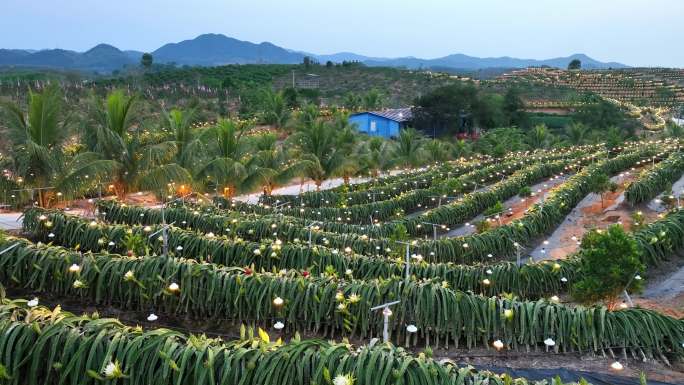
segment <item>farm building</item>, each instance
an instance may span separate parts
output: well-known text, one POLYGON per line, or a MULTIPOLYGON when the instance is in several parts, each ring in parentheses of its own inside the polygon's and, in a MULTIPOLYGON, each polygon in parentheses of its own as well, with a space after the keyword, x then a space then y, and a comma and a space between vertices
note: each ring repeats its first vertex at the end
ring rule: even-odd
POLYGON ((373 136, 381 136, 387 138, 397 137, 401 129, 408 126, 412 118, 412 113, 411 108, 401 108, 397 109, 388 109, 380 111, 369 111, 352 114, 349 118, 349 123, 356 126, 358 131, 373 136))

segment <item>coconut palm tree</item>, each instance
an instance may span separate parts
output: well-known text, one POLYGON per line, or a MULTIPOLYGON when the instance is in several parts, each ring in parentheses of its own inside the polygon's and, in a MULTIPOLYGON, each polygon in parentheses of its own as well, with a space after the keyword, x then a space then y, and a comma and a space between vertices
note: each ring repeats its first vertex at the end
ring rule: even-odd
POLYGON ((607 147, 610 148, 619 146, 623 143, 625 139, 625 135, 619 128, 615 126, 611 126, 603 132, 602 136, 604 140, 607 147))
POLYGON ((136 98, 127 96, 121 91, 113 91, 104 101, 96 98, 92 101, 91 118, 92 123, 84 128, 83 141, 86 147, 93 152, 100 154, 103 159, 115 161, 118 165, 111 176, 111 183, 118 197, 122 199, 130 192, 138 189, 149 190, 160 192, 167 189, 171 183, 186 183, 191 181, 190 173, 180 165, 176 163, 174 159, 178 152, 176 140, 158 140, 140 125, 134 125, 134 109, 136 98))
POLYGON ((7 111, 7 127, 3 131, 12 146, 13 172, 25 188, 37 191, 37 201, 40 206, 46 207, 53 203, 57 194, 73 197, 85 191, 97 179, 98 175, 104 175, 113 169, 114 163, 99 159, 96 154, 85 152, 72 155, 64 153, 64 149, 68 136, 69 117, 63 114, 60 89, 55 85, 51 85, 39 94, 29 90, 27 111, 23 111, 17 104, 5 103, 1 106, 7 111))
POLYGON ((362 105, 364 109, 369 110, 377 110, 383 107, 383 97, 380 92, 376 89, 370 89, 362 98, 362 105))
POLYGON ((584 143, 587 139, 588 133, 588 128, 583 124, 578 122, 574 122, 566 127, 565 130, 565 135, 568 141, 573 145, 580 145, 584 143))
POLYGON ((532 148, 537 149, 541 149, 547 147, 551 139, 551 135, 548 130, 547 126, 544 124, 539 124, 529 131, 527 135, 527 142, 532 148))
POLYGON ((340 137, 330 124, 319 119, 309 125, 304 125, 287 140, 292 144, 298 147, 302 154, 302 159, 310 161, 312 165, 306 168, 306 175, 314 181, 318 190, 324 181, 332 177, 340 175, 342 169, 348 161, 345 149, 340 144, 340 137))
POLYGON ((471 155, 473 151, 471 143, 461 139, 455 142, 452 147, 451 150, 452 157, 457 158, 466 157, 471 155))
POLYGON ((305 175, 307 169, 315 166, 314 162, 306 159, 300 159, 292 156, 292 151, 287 150, 284 146, 278 146, 276 137, 272 134, 265 134, 256 139, 254 145, 256 152, 254 159, 251 163, 253 169, 252 178, 257 180, 261 187, 264 195, 270 195, 274 189, 287 183, 294 178, 305 175))
POLYGON ((348 92, 345 96, 342 103, 345 108, 350 111, 358 111, 362 104, 362 99, 359 95, 352 92, 348 92))
POLYGON ((281 92, 276 93, 269 90, 264 94, 264 104, 263 119, 265 123, 272 125, 277 128, 281 128, 286 126, 291 116, 291 112, 287 105, 285 98, 281 92))
POLYGON ((668 122, 667 126, 666 124, 665 132, 664 132, 666 137, 676 138, 680 138, 684 136, 684 127, 681 126, 673 122, 668 122))
POLYGON ((316 105, 310 104, 305 104, 297 114, 295 124, 297 128, 303 127, 306 128, 310 128, 319 119, 320 115, 320 111, 316 105))
MULTIPOLYGON (((201 134, 200 139, 203 144, 203 157, 195 174, 196 179, 206 181, 207 186, 214 187, 217 191, 221 188, 225 196, 232 197, 239 191, 243 191, 249 189, 243 183, 250 177, 247 162, 250 158, 248 156, 250 149, 243 137, 249 126, 230 119, 221 119, 214 126, 207 129, 201 134)), ((250 185, 256 184, 252 177, 250 185)))
POLYGON ((412 128, 407 128, 402 130, 397 138, 394 150, 394 156, 398 164, 404 167, 414 167, 420 165, 424 158, 425 154, 423 146, 425 141, 424 135, 412 128))
POLYGON ((432 139, 425 142, 424 146, 425 154, 425 159, 430 162, 440 162, 448 160, 449 156, 449 147, 447 143, 436 139, 432 139))
POLYGON ((177 109, 173 109, 169 112, 164 114, 164 125, 169 129, 174 141, 176 145, 176 152, 174 156, 174 162, 187 169, 191 168, 193 158, 198 149, 199 141, 192 127, 192 123, 195 116, 195 110, 184 111, 177 109))
POLYGON ((379 176, 381 171, 388 170, 394 164, 393 151, 394 150, 389 141, 387 141, 380 137, 375 136, 366 141, 361 142, 357 152, 358 155, 357 160, 362 166, 362 171, 366 171, 371 177, 376 178, 379 176))

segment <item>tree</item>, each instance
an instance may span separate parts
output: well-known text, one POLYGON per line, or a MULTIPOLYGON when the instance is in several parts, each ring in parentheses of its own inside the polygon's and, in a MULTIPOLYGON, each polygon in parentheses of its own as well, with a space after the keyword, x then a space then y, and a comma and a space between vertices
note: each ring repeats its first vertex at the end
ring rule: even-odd
POLYGON ((635 275, 643 273, 645 267, 639 257, 639 253, 636 241, 626 233, 620 225, 613 225, 605 230, 593 230, 584 237, 581 244, 580 259, 580 266, 577 276, 579 280, 572 286, 571 294, 577 300, 584 303, 593 303, 601 301, 605 301, 609 309, 614 309, 620 294, 627 289, 635 291, 640 289, 641 281, 634 279, 635 275))
POLYGON ((582 66, 582 64, 580 60, 578 59, 573 59, 573 60, 569 62, 567 69, 570 70, 580 70, 582 66))
POLYGON ((478 102, 477 97, 477 90, 473 85, 469 84, 465 85, 458 83, 451 85, 440 87, 427 94, 420 97, 415 101, 415 106, 412 110, 413 118, 413 123, 417 129, 426 132, 431 132, 435 135, 440 132, 449 132, 456 133, 467 129, 468 124, 467 120, 478 102))
POLYGON ((199 150, 199 141, 196 137, 191 125, 195 115, 195 110, 185 111, 177 109, 173 109, 169 112, 164 114, 165 120, 165 124, 170 130, 173 135, 173 138, 176 144, 176 153, 174 157, 174 161, 181 166, 187 169, 191 168, 193 161, 199 150))
POLYGON ((302 154, 302 159, 310 161, 311 165, 306 170, 306 175, 314 181, 318 191, 325 180, 338 175, 342 167, 350 160, 345 157, 345 152, 338 139, 337 133, 330 124, 319 119, 315 119, 299 126, 299 130, 288 138, 288 142, 298 147, 302 154))
POLYGON ((332 68, 334 65, 335 64, 331 61, 329 60, 327 61, 326 62, 326 68, 332 68))
POLYGON ((565 135, 568 141, 573 145, 579 145, 583 144, 587 139, 588 131, 587 127, 583 124, 578 122, 574 122, 565 127, 565 135))
POLYGON ((603 132, 601 136, 605 142, 606 146, 609 148, 611 148, 619 146, 623 143, 625 139, 625 135, 623 133, 618 127, 612 126, 603 132))
POLYGON ((100 176, 111 172, 115 164, 101 159, 96 154, 89 152, 77 153, 72 155, 65 153, 64 146, 68 138, 70 118, 63 113, 62 96, 60 88, 52 84, 39 94, 29 90, 27 111, 23 112, 18 105, 11 103, 4 103, 0 106, 7 112, 6 127, 2 132, 11 145, 11 154, 14 161, 12 167, 14 174, 22 178, 21 187, 37 190, 37 203, 45 208, 54 202, 58 192, 72 198, 94 182, 100 176))
POLYGON ((603 99, 587 100, 578 110, 575 116, 575 120, 593 129, 605 129, 612 126, 620 127, 625 121, 625 112, 618 106, 610 102, 603 99))
POLYGON ((529 145, 533 148, 537 149, 546 148, 551 140, 551 136, 546 125, 542 123, 543 124, 536 125, 533 129, 528 132, 527 137, 527 141, 529 145))
POLYGON ((143 134, 146 130, 140 125, 134 125, 134 108, 137 98, 127 96, 121 91, 113 91, 104 101, 98 98, 93 98, 90 110, 90 122, 83 128, 82 141, 87 149, 99 155, 104 159, 116 162, 116 166, 109 178, 118 197, 122 199, 131 191, 143 189, 158 192, 166 191, 171 183, 186 183, 191 181, 190 172, 175 162, 175 157, 178 153, 175 140, 158 140, 143 134))
POLYGON ((406 168, 420 165, 424 157, 424 151, 423 146, 425 139, 421 133, 412 128, 407 128, 402 130, 401 130, 395 144, 394 156, 398 164, 406 168))
MULTIPOLYGON (((299 159, 292 156, 292 151, 287 150, 284 146, 277 146, 277 138, 272 134, 266 134, 258 137, 255 142, 254 146, 257 151, 251 165, 254 169, 258 168, 259 172, 251 172, 252 178, 259 178, 257 182, 261 185, 264 195, 270 195, 274 189, 285 184, 294 178, 305 174, 307 168, 314 166, 313 162, 303 159, 299 159)), ((254 184, 248 181, 249 186, 254 184)))
POLYGON ((451 154, 453 158, 457 158, 466 157, 471 155, 473 150, 471 143, 462 139, 455 141, 451 149, 451 154))
POLYGON ((590 182, 589 187, 589 191, 596 194, 600 195, 602 209, 604 206, 604 194, 609 191, 614 191, 617 189, 617 185, 613 182, 610 179, 606 174, 600 173, 593 178, 590 182))
POLYGON ((153 63, 153 55, 149 53, 144 53, 141 58, 141 65, 146 69, 152 68, 151 67, 153 63))
POLYGON ((289 120, 291 113, 287 105, 286 100, 282 93, 277 93, 269 90, 265 92, 263 111, 263 119, 265 123, 270 124, 277 128, 281 128, 285 126, 289 120))
POLYGON ((381 171, 387 170, 393 165, 394 161, 393 154, 392 155, 393 149, 389 141, 377 136, 373 136, 366 140, 361 142, 358 151, 359 159, 363 170, 368 172, 371 177, 376 178, 378 177, 381 171))
POLYGON ((383 97, 381 93, 376 89, 370 89, 362 98, 362 105, 365 110, 377 110, 383 107, 383 97))
POLYGON ((518 128, 496 128, 485 132, 479 140, 474 143, 474 149, 479 152, 488 154, 499 157, 511 151, 518 151, 526 148, 524 141, 525 137, 523 131, 518 128))
POLYGON ((305 104, 297 114, 296 117, 296 123, 299 128, 304 127, 304 128, 311 127, 318 119, 320 115, 320 111, 318 107, 312 104, 305 104))
POLYGON ((362 99, 359 95, 352 92, 348 92, 345 96, 343 100, 343 106, 347 109, 351 111, 358 111, 360 108, 362 104, 362 99))
POLYGON ((483 94, 473 106, 473 116, 475 121, 478 126, 484 129, 489 129, 503 126, 507 124, 507 116, 504 114, 503 107, 504 98, 500 95, 496 94, 483 94))
POLYGON ((296 88, 290 87, 286 87, 282 92, 282 96, 288 108, 292 109, 300 107, 299 94, 296 88))
POLYGON ((503 111, 508 121, 508 124, 512 126, 523 127, 527 125, 527 115, 524 109, 524 103, 520 96, 520 92, 518 88, 513 87, 508 89, 504 95, 503 104, 503 111))
MULTIPOLYGON (((232 197, 237 193, 238 187, 242 190, 246 190, 258 184, 258 178, 250 177, 244 156, 249 153, 249 149, 243 141, 243 137, 249 126, 230 119, 221 119, 213 126, 204 131, 201 135, 204 158, 195 175, 195 179, 207 181, 208 187, 213 187, 218 191, 222 190, 225 196, 232 197), (242 184, 249 178, 252 183, 248 184, 242 184)), ((258 170, 252 169, 253 172, 258 170)))
POLYGON ((314 64, 314 60, 309 56, 304 56, 303 61, 303 63, 304 67, 308 69, 309 68, 314 64))
POLYGON ((673 138, 680 138, 684 136, 684 126, 681 126, 674 122, 668 122, 665 129, 665 136, 673 138))
POLYGON ((425 160, 431 162, 439 162, 446 161, 449 156, 449 148, 448 143, 437 139, 433 139, 428 141, 423 145, 425 156, 425 160))

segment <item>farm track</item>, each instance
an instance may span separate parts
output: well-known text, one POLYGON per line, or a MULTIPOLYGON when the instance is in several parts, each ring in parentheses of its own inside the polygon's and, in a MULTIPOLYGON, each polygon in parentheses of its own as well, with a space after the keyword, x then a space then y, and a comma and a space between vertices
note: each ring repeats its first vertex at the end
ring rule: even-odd
MULTIPOLYGON (((509 198, 503 202, 505 212, 501 214, 501 223, 505 224, 522 216, 527 209, 539 201, 540 196, 526 198, 522 203, 520 197, 516 196, 509 198), (512 215, 507 214, 512 213, 512 215)), ((450 238, 474 234, 476 230, 473 224, 485 218, 483 214, 480 214, 473 218, 467 223, 439 237, 442 238, 450 238)), ((541 194, 545 194, 556 186, 564 182, 566 178, 553 178, 549 180, 540 181, 529 188, 535 192, 542 189, 541 194)), ((498 222, 493 222, 492 227, 498 226, 498 222)))
MULTIPOLYGON (((294 183, 284 186, 276 188, 273 192, 274 195, 297 195, 303 192, 317 191, 314 181, 308 180, 303 183, 294 183)), ((232 198, 238 201, 253 204, 257 204, 262 195, 261 191, 256 193, 244 194, 232 198)), ((320 190, 327 190, 339 187, 344 184, 344 178, 333 178, 325 181, 320 185, 320 190)), ((355 184, 366 183, 372 179, 368 177, 359 177, 357 178, 351 178, 350 183, 355 184)), ((401 174, 404 170, 391 170, 388 175, 393 176, 401 174)))
MULTIPOLYGON (((638 169, 625 176, 616 175, 610 178, 612 182, 618 183, 619 187, 615 193, 609 192, 604 194, 602 206, 599 194, 590 193, 582 199, 564 219, 562 223, 546 238, 538 242, 534 248, 529 252, 529 256, 535 261, 561 259, 576 252, 579 247, 578 243, 591 228, 601 228, 621 221, 625 229, 629 230, 631 214, 638 209, 630 207, 624 200, 625 189, 629 182, 637 179, 640 170, 638 169)), ((645 213, 650 221, 656 217, 658 213, 647 211, 645 213)))

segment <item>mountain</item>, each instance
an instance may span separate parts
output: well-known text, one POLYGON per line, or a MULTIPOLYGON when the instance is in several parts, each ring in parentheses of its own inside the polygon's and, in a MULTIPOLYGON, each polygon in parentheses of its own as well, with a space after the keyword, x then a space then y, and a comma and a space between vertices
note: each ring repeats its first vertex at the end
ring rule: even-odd
POLYGON ((253 63, 274 64, 294 64, 302 62, 304 55, 290 51, 267 42, 256 44, 231 38, 220 34, 203 34, 194 39, 164 45, 152 53, 156 62, 167 63, 174 62, 181 65, 190 65, 213 66, 229 64, 249 64, 253 63))
POLYGON ((587 69, 626 68, 626 65, 614 62, 604 63, 591 58, 583 54, 576 54, 566 57, 562 57, 543 60, 514 58, 510 57, 484 58, 475 57, 462 54, 454 54, 445 57, 433 59, 422 59, 413 57, 409 57, 390 59, 385 59, 365 60, 364 63, 369 66, 379 66, 402 67, 411 69, 426 68, 440 68, 473 70, 489 68, 523 68, 535 66, 547 66, 561 68, 566 68, 570 61, 578 58, 582 63, 582 68, 587 69))
POLYGON ((344 61, 356 61, 361 62, 389 60, 385 58, 370 57, 353 53, 347 52, 342 52, 326 55, 308 55, 313 57, 321 63, 324 64, 328 61, 331 61, 335 63, 340 63, 344 61))
POLYGON ((110 72, 137 63, 125 53, 110 45, 104 44, 100 44, 83 53, 60 49, 51 49, 32 52, 28 50, 0 50, 0 66, 13 66, 43 68, 74 70, 78 70, 92 72, 110 72))
POLYGON ((126 53, 113 46, 105 44, 99 44, 81 55, 78 66, 82 66, 92 71, 106 72, 136 63, 133 59, 129 57, 126 53))
MULTIPOLYGON (((323 63, 327 62, 358 61, 370 66, 404 67, 410 69, 468 70, 524 68, 531 66, 547 66, 565 68, 572 59, 580 59, 584 69, 625 68, 624 64, 611 62, 604 63, 581 54, 543 60, 511 58, 513 57, 481 58, 460 54, 456 54, 434 59, 424 59, 413 57, 389 58, 370 57, 348 52, 343 52, 326 55, 319 55, 286 49, 265 41, 258 44, 239 40, 219 34, 204 34, 193 39, 167 44, 152 52, 155 63, 174 63, 178 65, 211 66, 230 64, 300 64, 305 56, 309 56, 323 63)), ((126 67, 139 65, 142 52, 136 51, 123 51, 111 45, 100 44, 83 53, 60 49, 38 50, 0 49, 0 66, 16 66, 64 69, 106 73, 126 67)))

